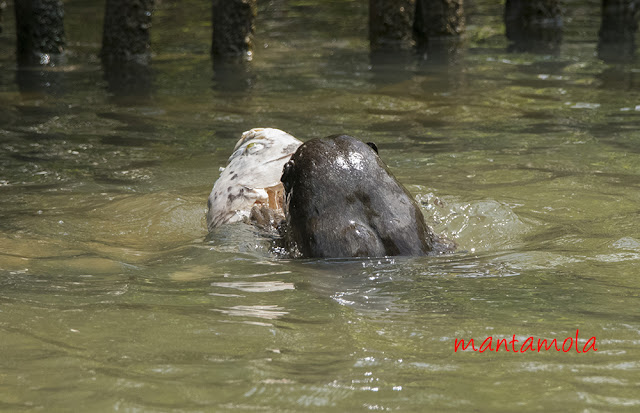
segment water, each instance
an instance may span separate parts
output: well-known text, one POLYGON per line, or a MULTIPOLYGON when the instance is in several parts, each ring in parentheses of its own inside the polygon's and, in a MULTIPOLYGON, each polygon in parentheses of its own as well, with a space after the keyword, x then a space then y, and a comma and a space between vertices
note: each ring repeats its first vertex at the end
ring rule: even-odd
POLYGON ((493 411, 637 411, 640 405, 640 326, 638 264, 640 257, 639 194, 640 180, 638 62, 608 65, 594 56, 599 22, 599 1, 567 2, 564 42, 557 56, 506 52, 499 3, 478 0, 470 4, 466 44, 448 62, 372 61, 367 50, 366 1, 278 1, 261 4, 254 60, 245 72, 213 72, 209 55, 209 2, 162 2, 153 20, 153 84, 150 98, 126 99, 109 93, 99 65, 102 5, 80 0, 65 2, 70 56, 64 69, 43 79, 50 85, 21 91, 16 81, 12 3, 6 11, 0 55, 0 411, 304 411, 308 410, 493 411), (343 132, 375 143, 395 174, 421 202, 429 223, 458 242, 460 252, 444 257, 347 260, 284 260, 271 257, 267 243, 246 226, 225 227, 207 238, 204 220, 207 194, 242 131, 263 125, 280 128, 303 140, 343 132), (485 338, 566 340, 578 331, 580 351, 590 337, 596 337, 598 351, 454 352, 455 339, 474 339, 478 347, 485 338))

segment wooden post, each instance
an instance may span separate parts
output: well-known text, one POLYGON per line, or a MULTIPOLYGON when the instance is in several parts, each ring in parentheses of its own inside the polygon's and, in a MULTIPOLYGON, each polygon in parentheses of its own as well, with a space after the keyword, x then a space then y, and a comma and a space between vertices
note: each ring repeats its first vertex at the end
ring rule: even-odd
POLYGON ((561 42, 563 25, 562 12, 558 0, 506 0, 504 17, 507 37, 512 43, 510 49, 518 51, 529 51, 552 52, 557 50, 561 42))
POLYGON ((101 53, 102 63, 109 91, 119 96, 145 96, 151 91, 151 57, 150 30, 154 5, 154 0, 107 0, 106 5, 103 32, 103 43, 101 53))
POLYGON ((634 56, 635 52, 635 37, 638 27, 638 22, 637 22, 640 4, 637 0, 602 0, 602 18, 599 32, 598 51, 598 56, 602 59, 608 61, 623 61, 628 60, 634 56))
POLYGON ((465 24, 465 20, 463 4, 463 0, 417 0, 415 18, 413 28, 413 33, 417 46, 419 50, 425 49, 431 40, 439 38, 445 38, 454 36, 458 36, 464 32, 465 24))
POLYGON ((413 44, 412 35, 412 27, 415 11, 415 0, 369 0, 369 30, 370 46, 372 51, 387 50, 391 51, 404 50, 411 48, 413 44))
POLYGON ((103 29, 103 42, 101 56, 103 61, 135 61, 146 64, 150 62, 150 32, 152 13, 154 5, 154 0, 107 0, 106 5, 103 29))
POLYGON ((18 64, 22 66, 37 65, 54 65, 60 61, 63 55, 65 45, 64 20, 64 8, 61 0, 16 0, 14 5, 16 20, 17 42, 17 54, 18 64))
POLYGON ((5 3, 1 0, 0 1, 0 33, 2 33, 3 14, 4 8, 5 6, 6 8, 6 3, 5 3))
POLYGON ((213 28, 211 53, 213 57, 230 58, 238 58, 247 60, 251 60, 252 54, 252 39, 255 29, 255 19, 257 12, 257 4, 256 0, 213 0, 212 15, 212 22, 213 28))

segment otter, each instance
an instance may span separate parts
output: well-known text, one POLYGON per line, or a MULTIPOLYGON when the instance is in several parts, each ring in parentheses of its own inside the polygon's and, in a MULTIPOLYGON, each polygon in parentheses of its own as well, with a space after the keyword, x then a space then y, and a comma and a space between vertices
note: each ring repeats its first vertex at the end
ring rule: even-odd
POLYGON ((366 144, 348 135, 335 135, 324 138, 313 139, 301 145, 284 166, 281 180, 285 190, 283 233, 287 247, 297 257, 355 257, 408 256, 436 254, 453 249, 451 242, 436 235, 425 222, 423 215, 412 196, 396 179, 378 155, 376 146, 370 143, 366 144))
POLYGON ((348 135, 337 135, 309 140, 305 144, 279 129, 257 128, 244 133, 209 196, 207 222, 210 232, 222 224, 240 221, 248 222, 275 235, 274 250, 286 251, 286 256, 313 258, 406 256, 436 254, 452 251, 455 247, 452 242, 435 234, 425 222, 422 212, 409 192, 400 184, 380 158, 375 144, 362 142, 348 135))

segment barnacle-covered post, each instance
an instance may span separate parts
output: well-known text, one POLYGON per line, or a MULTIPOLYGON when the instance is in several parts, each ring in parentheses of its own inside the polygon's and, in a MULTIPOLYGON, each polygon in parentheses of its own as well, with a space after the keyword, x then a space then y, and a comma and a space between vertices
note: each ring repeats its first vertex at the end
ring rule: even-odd
POLYGON ((373 52, 377 51, 386 50, 393 51, 410 49, 413 44, 412 33, 412 26, 415 10, 415 0, 369 0, 369 31, 370 47, 373 52))
POLYGON ((55 65, 63 56, 65 44, 64 19, 64 8, 61 0, 16 0, 14 5, 16 20, 17 42, 17 57, 19 66, 44 65, 55 65))
POLYGON ((109 88, 113 92, 124 92, 128 94, 146 93, 150 88, 151 78, 150 71, 151 55, 150 30, 154 5, 154 0, 107 0, 106 5, 103 32, 103 41, 101 53, 102 62, 109 88))
POLYGON ((450 40, 454 39, 463 33, 465 28, 465 17, 464 13, 463 0, 417 0, 415 16, 413 27, 413 33, 418 50, 424 50, 438 40, 450 40))
POLYGON ((4 1, 0 0, 0 33, 2 33, 3 14, 4 7, 6 6, 6 2, 5 4, 4 1))
POLYGON ((214 58, 218 57, 227 60, 231 59, 250 60, 252 55, 252 39, 255 29, 255 20, 257 12, 257 4, 256 0, 213 0, 212 11, 212 21, 213 29, 211 53, 214 58))
POLYGON ((623 61, 628 60, 634 56, 635 52, 635 37, 638 27, 638 14, 640 11, 640 3, 636 0, 602 0, 602 18, 599 32, 598 51, 598 55, 601 59, 609 61, 623 61))
POLYGON ((559 0, 506 0, 504 16, 507 38, 511 42, 510 49, 517 51, 550 52, 558 51, 562 38, 563 23, 562 10, 559 4, 559 0))

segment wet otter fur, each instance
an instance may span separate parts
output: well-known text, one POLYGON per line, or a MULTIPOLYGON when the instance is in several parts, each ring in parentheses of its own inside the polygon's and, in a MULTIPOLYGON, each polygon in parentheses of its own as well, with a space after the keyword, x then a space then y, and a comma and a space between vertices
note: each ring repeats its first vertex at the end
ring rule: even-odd
POLYGON ((451 243, 435 235, 433 231, 425 222, 422 212, 411 195, 396 179, 378 155, 375 145, 364 143, 348 135, 336 135, 310 140, 299 147, 284 167, 282 178, 285 191, 284 213, 286 218, 283 231, 287 248, 300 257, 351 257, 410 256, 442 253, 451 249, 451 243))

